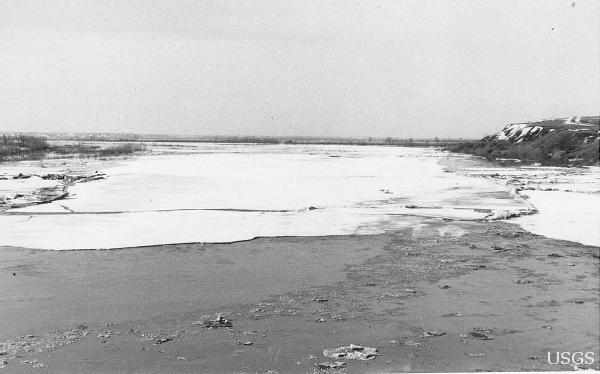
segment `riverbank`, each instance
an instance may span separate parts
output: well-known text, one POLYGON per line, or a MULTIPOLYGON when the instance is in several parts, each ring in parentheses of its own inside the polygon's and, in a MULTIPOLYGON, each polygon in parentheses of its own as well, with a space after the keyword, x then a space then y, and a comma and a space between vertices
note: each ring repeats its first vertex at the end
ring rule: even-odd
POLYGON ((6 354, 0 357, 11 372, 295 372, 302 373, 318 371, 314 364, 339 361, 346 364, 338 371, 357 372, 517 370, 572 370, 573 366, 551 365, 547 363, 547 352, 566 351, 595 352, 596 362, 586 367, 599 368, 598 248, 533 235, 512 224, 431 220, 425 229, 404 229, 391 234, 363 236, 262 238, 230 244, 182 244, 104 251, 41 251, 4 247, 0 251, 2 294, 0 340, 6 354), (377 348, 379 356, 367 361, 324 358, 323 350, 352 344, 377 348), (232 328, 205 328, 203 323, 215 319, 219 313, 232 322, 232 328), (464 232, 462 236, 442 234, 464 232))

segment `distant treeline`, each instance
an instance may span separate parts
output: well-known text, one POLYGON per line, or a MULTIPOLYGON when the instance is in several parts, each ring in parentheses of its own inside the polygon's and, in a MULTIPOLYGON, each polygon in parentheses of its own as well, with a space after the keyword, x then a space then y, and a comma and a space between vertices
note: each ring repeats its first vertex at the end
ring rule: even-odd
POLYGON ((490 137, 475 141, 463 142, 446 147, 446 149, 455 152, 467 153, 482 156, 493 161, 505 159, 518 159, 524 162, 537 163, 544 165, 562 166, 579 165, 599 165, 599 140, 597 133, 585 131, 574 131, 564 130, 550 133, 530 141, 518 143, 506 140, 498 140, 490 137))
POLYGON ((42 136, 50 140, 81 141, 108 141, 145 142, 193 142, 216 143, 242 143, 265 144, 332 144, 355 145, 388 145, 405 146, 409 147, 414 146, 421 147, 426 146, 441 147, 465 141, 463 139, 421 138, 396 138, 392 137, 380 138, 373 137, 363 138, 323 137, 297 136, 194 136, 172 135, 148 134, 104 133, 86 133, 74 134, 46 133, 42 136))
MULTIPOLYGON (((457 139, 441 139, 437 138, 431 139, 416 139, 410 138, 406 139, 394 138, 390 137, 386 138, 366 138, 362 139, 356 138, 323 138, 301 137, 267 137, 245 136, 231 136, 227 137, 221 136, 222 137, 199 138, 194 139, 176 140, 179 141, 221 143, 240 143, 263 144, 305 144, 328 145, 389 145, 409 147, 436 147, 447 146, 464 141, 457 139)), ((153 140, 156 141, 174 141, 172 140, 153 140)))
POLYGON ((76 157, 106 157, 130 154, 144 149, 143 145, 132 143, 117 144, 109 147, 102 147, 98 145, 86 144, 82 142, 67 144, 53 145, 49 143, 47 139, 39 136, 27 135, 20 134, 14 135, 9 135, 5 134, 0 136, 0 161, 26 160, 39 159, 54 155, 63 157, 67 156, 76 157))

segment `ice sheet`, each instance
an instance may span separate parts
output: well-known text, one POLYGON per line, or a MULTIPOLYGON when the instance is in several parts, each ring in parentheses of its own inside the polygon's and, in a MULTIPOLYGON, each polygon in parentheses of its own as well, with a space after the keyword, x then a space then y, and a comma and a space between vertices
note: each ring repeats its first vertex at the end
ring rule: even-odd
POLYGON ((580 168, 527 166, 525 167, 481 167, 465 168, 459 173, 475 177, 491 179, 514 187, 519 194, 529 198, 528 201, 537 208, 538 214, 519 217, 513 220, 529 231, 552 238, 569 240, 589 245, 600 246, 600 168, 596 166, 580 168))
MULTIPOLYGON (((456 219, 482 219, 494 211, 517 211, 529 208, 530 204, 511 193, 511 186, 497 179, 481 177, 482 170, 466 170, 462 173, 447 172, 438 162, 449 154, 431 149, 391 147, 269 145, 265 146, 238 144, 169 144, 150 149, 149 155, 103 164, 93 161, 93 169, 107 173, 107 179, 69 186, 70 198, 48 204, 12 209, 0 216, 0 244, 47 249, 91 249, 189 242, 228 242, 262 236, 298 235, 298 236, 377 233, 406 226, 421 227, 424 217, 444 217, 456 219)), ((13 164, 10 173, 18 172, 13 164)))
POLYGON ((11 197, 18 193, 22 194, 29 193, 36 190, 40 188, 49 187, 55 186, 58 182, 50 180, 45 180, 37 176, 33 176, 26 179, 12 179, 0 180, 0 198, 4 198, 11 197))
POLYGON ((569 240, 589 245, 600 246, 600 195, 557 191, 527 191, 526 195, 530 197, 530 202, 538 208, 539 213, 532 216, 524 216, 516 218, 515 222, 519 224, 524 228, 532 232, 549 237, 569 240))
MULTIPOLYGON (((341 158, 316 152, 308 153, 277 153, 268 148, 263 153, 207 153, 201 154, 148 156, 124 162, 119 166, 103 170, 108 176, 106 181, 76 185, 69 190, 77 198, 55 203, 56 211, 64 210, 58 205, 64 205, 75 212, 132 212, 181 209, 239 209, 262 210, 300 210, 312 206, 322 208, 346 207, 358 204, 384 202, 394 198, 406 199, 406 203, 435 204, 441 196, 451 199, 462 195, 464 189, 477 188, 485 190, 498 191, 498 187, 486 182, 458 176, 444 175, 434 154, 422 155, 411 149, 402 153, 395 147, 357 155, 357 150, 346 150, 341 158)), ((21 211, 35 211, 35 208, 26 208, 21 211)))

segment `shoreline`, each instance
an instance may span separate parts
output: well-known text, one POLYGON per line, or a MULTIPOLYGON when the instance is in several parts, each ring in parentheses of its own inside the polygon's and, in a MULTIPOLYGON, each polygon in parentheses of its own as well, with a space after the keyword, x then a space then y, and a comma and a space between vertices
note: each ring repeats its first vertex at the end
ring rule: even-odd
POLYGON ((336 361, 323 356, 322 350, 355 344, 378 348, 380 356, 368 361, 346 360, 346 372, 522 370, 573 370, 569 367, 545 364, 544 351, 585 349, 598 353, 598 258, 593 252, 599 248, 536 236, 513 224, 502 222, 464 222, 465 236, 443 236, 432 227, 420 232, 408 229, 386 234, 360 236, 262 238, 230 244, 180 244, 106 251, 34 251, 15 248, 0 251, 4 287, 17 295, 29 295, 29 300, 1 304, 9 319, 1 330, 0 341, 15 343, 2 358, 11 372, 49 371, 54 372, 140 371, 147 372, 267 372, 312 372, 315 363, 336 361), (23 314, 38 302, 36 311, 63 304, 60 326, 43 321, 47 317, 23 314), (205 329, 199 322, 214 319, 218 312, 232 320, 233 329, 205 329), (35 299, 40 286, 58 290, 53 304, 46 299, 35 299), (485 341, 470 337, 469 333, 481 326, 495 338, 485 341), (213 288, 198 264, 213 265, 213 288), (154 310, 156 314, 141 316, 136 310, 136 297, 146 301, 137 308, 154 310), (420 337, 426 331, 444 331, 444 336, 420 337), (86 307, 96 317, 77 312, 78 305, 86 307), (256 262, 245 268, 235 267, 254 258, 256 262), (248 303, 247 290, 259 290, 248 303), (225 291, 224 303, 214 301, 225 291), (13 334, 7 334, 7 322, 13 326, 13 334), (305 281, 289 279, 301 275, 305 281), (10 269, 16 270, 17 276, 10 275, 10 269), (237 271, 223 273, 228 267, 237 271), (233 276, 232 283, 222 283, 233 276))

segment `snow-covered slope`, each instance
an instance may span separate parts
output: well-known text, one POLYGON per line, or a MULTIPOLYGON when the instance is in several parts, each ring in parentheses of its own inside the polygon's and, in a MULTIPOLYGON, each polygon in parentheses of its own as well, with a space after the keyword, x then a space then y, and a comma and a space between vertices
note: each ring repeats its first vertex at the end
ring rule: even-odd
MULTIPOLYGON (((600 117, 596 116, 592 117, 572 116, 572 117, 539 121, 535 122, 517 123, 507 125, 504 129, 488 138, 488 140, 506 140, 517 143, 525 142, 537 139, 542 136, 555 131, 561 131, 565 130, 575 132, 594 132, 596 139, 598 135, 598 125, 600 117)), ((594 139, 589 139, 593 141, 594 139)))

